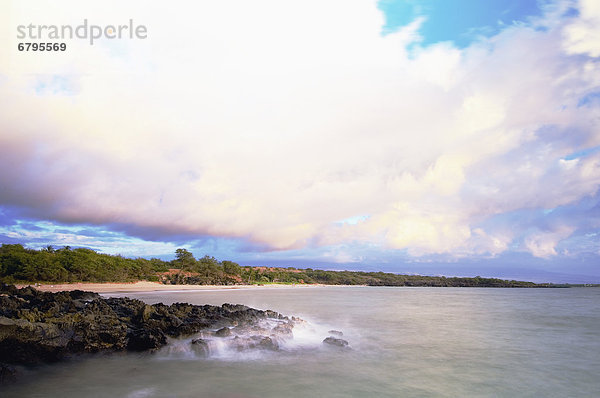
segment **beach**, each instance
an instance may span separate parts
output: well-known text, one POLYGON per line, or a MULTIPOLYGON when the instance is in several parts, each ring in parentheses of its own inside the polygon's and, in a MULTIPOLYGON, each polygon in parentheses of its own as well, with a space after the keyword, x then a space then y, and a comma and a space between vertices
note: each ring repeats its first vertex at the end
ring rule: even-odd
POLYGON ((41 291, 52 292, 80 290, 101 293, 116 293, 139 292, 166 291, 183 291, 216 290, 249 289, 296 288, 318 287, 324 285, 312 284, 295 284, 297 285, 281 284, 249 285, 167 285, 156 282, 142 281, 128 283, 73 283, 61 284, 15 285, 19 288, 27 286, 31 286, 41 291))

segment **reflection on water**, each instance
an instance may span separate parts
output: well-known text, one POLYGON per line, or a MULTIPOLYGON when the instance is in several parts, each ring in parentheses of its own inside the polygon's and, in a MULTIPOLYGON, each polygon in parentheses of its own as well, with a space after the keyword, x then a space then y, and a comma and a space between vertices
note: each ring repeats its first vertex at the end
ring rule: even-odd
MULTIPOLYGON (((596 397, 600 382, 600 289, 496 289, 327 287, 323 288, 245 290, 128 294, 148 302, 208 304, 238 303, 300 317, 307 320, 306 324, 294 327, 292 337, 284 334, 276 338, 277 349, 255 348, 245 349, 233 340, 251 338, 253 331, 217 338, 212 333, 171 341, 170 345, 153 354, 119 354, 88 357, 31 371, 24 382, 0 392, 3 397, 368 397, 596 397), (332 329, 343 331, 343 338, 349 341, 351 350, 322 344, 332 329), (192 339, 207 339, 207 351, 191 345, 192 339)), ((271 324, 264 327, 272 329, 278 325, 271 324)))

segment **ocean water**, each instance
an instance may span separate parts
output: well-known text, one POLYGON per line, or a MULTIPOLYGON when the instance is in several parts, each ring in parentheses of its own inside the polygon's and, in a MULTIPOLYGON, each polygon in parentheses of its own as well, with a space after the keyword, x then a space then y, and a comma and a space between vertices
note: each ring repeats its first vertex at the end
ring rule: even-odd
POLYGON ((102 355, 83 358, 30 371, 20 383, 0 391, 1 397, 129 397, 218 397, 222 398, 285 397, 600 397, 600 288, 543 289, 316 287, 240 290, 165 292, 126 294, 151 304, 181 302, 204 304, 238 303, 302 317, 308 323, 295 330, 293 338, 282 343, 282 349, 276 352, 255 350, 241 353, 221 345, 213 347, 208 357, 197 356, 190 348, 189 339, 173 341, 169 346, 155 353, 102 355), (341 330, 351 349, 339 349, 321 344, 330 329, 341 330))

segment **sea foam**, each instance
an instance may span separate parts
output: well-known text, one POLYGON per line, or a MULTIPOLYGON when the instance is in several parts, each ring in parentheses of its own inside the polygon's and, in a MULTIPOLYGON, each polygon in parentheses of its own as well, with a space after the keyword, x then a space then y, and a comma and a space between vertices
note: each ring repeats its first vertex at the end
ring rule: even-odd
POLYGON ((268 359, 274 356, 313 351, 331 348, 322 342, 328 337, 333 335, 340 336, 341 332, 329 330, 326 326, 307 322, 298 318, 294 318, 290 321, 272 318, 268 318, 248 327, 230 327, 229 331, 221 329, 206 330, 186 338, 170 339, 168 344, 157 352, 157 358, 165 360, 173 359, 182 360, 229 360, 238 361, 268 359))

